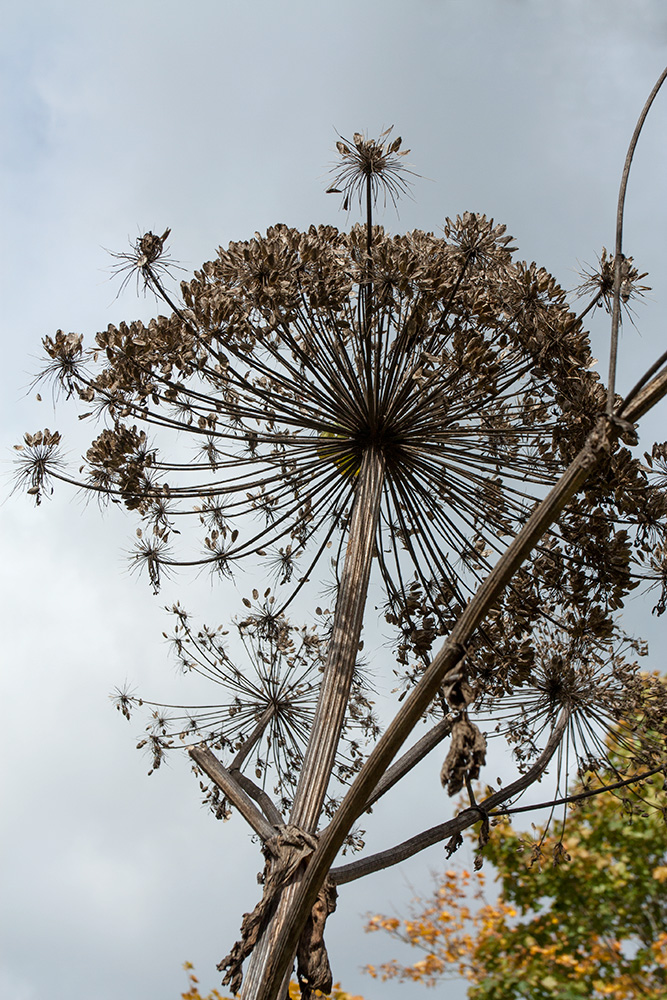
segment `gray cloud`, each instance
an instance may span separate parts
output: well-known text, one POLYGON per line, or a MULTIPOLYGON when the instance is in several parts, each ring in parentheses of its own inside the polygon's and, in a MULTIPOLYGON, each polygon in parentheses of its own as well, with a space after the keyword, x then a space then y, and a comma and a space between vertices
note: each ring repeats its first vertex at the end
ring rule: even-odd
MULTIPOLYGON (((621 164, 637 113, 663 65, 666 15, 660 2, 541 3, 534 0, 303 2, 195 2, 189 5, 153 0, 97 5, 70 0, 8 10, 1 45, 0 115, 3 239, 0 248, 0 331, 4 349, 2 411, 5 450, 28 428, 61 427, 75 456, 86 437, 73 416, 24 394, 41 336, 60 327, 90 334, 121 318, 152 315, 154 301, 115 296, 103 247, 121 248, 141 230, 172 226, 172 250, 189 270, 214 254, 216 246, 281 220, 302 227, 316 220, 346 225, 334 199, 323 194, 336 134, 397 124, 420 175, 410 199, 383 220, 390 229, 438 228, 446 216, 472 208, 507 223, 526 257, 547 265, 567 287, 577 283, 575 268, 611 242, 621 164)), ((259 855, 237 818, 218 824, 200 807, 197 784, 183 761, 147 779, 148 764, 133 748, 142 728, 115 715, 106 695, 124 678, 162 699, 183 691, 160 637, 166 621, 160 605, 176 599, 216 623, 237 596, 202 579, 177 578, 156 601, 143 581, 128 577, 122 554, 132 529, 123 514, 83 506, 63 489, 36 511, 21 496, 4 500, 1 523, 0 605, 4 611, 3 722, 3 949, 0 994, 23 1000, 104 1000, 177 997, 185 985, 180 962, 196 961, 206 988, 216 984, 211 968, 235 939, 242 911, 254 905, 259 855)), ((655 287, 634 328, 623 331, 622 389, 664 345, 665 205, 664 184, 666 100, 663 95, 641 143, 629 191, 626 244, 655 287)), ((430 868, 443 864, 443 853, 434 848, 406 869, 381 875, 341 892, 340 913, 331 920, 330 950, 343 985, 371 999, 401 994, 358 975, 358 965, 392 954, 378 936, 363 938, 359 913, 403 906, 415 887, 428 890, 430 868)), ((380 830, 386 820, 398 837, 411 835, 420 808, 425 826, 444 818, 452 807, 437 792, 437 764, 426 762, 413 786, 376 814, 368 843, 386 847, 380 830)), ((607 317, 596 316, 594 332, 603 370, 607 317)), ((636 609, 637 630, 658 628, 636 609)))

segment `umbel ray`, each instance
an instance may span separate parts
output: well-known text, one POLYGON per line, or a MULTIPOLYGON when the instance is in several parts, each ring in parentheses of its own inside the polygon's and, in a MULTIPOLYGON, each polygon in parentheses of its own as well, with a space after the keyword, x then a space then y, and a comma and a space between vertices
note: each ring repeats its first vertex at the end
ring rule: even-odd
POLYGON ((150 321, 109 326, 88 350, 76 333, 46 337, 46 373, 66 396, 86 405, 85 418, 102 424, 76 476, 67 472, 58 431, 27 434, 18 449, 18 480, 38 502, 60 480, 134 511, 140 522, 132 560, 158 591, 162 576, 180 566, 206 567, 229 581, 248 563, 272 582, 245 599, 240 616, 220 629, 195 627, 186 609, 175 605, 174 650, 186 671, 198 671, 224 690, 223 700, 203 706, 160 706, 120 690, 116 702, 123 715, 147 706, 153 768, 171 748, 187 748, 217 816, 238 810, 261 840, 265 861, 262 899, 243 919, 241 938, 221 964, 225 984, 248 1000, 283 998, 295 958, 303 997, 331 988, 332 977, 322 935, 339 885, 394 864, 441 840, 455 851, 463 829, 481 820, 480 852, 498 816, 557 759, 559 776, 553 800, 567 798, 567 760, 583 774, 608 768, 608 735, 613 733, 617 792, 663 769, 667 698, 660 679, 642 674, 637 661, 644 646, 624 634, 617 614, 628 594, 643 582, 658 590, 658 612, 667 601, 667 444, 656 444, 644 463, 633 456, 637 423, 667 392, 667 352, 623 399, 614 390, 621 309, 646 288, 622 245, 623 203, 634 146, 663 74, 642 112, 623 173, 615 248, 582 283, 583 309, 573 311, 563 290, 544 269, 519 261, 504 227, 471 212, 445 222, 442 233, 389 234, 373 220, 378 200, 397 202, 409 182, 400 137, 339 139, 332 191, 364 209, 365 221, 346 232, 324 225, 300 232, 279 224, 248 241, 232 243, 171 294, 167 237, 147 233, 116 259, 118 273, 155 293, 170 311, 150 321), (452 819, 380 853, 335 865, 340 849, 364 850, 353 824, 442 743, 442 782, 450 796, 465 788, 470 804, 452 819), (359 654, 370 579, 384 591, 384 620, 393 633, 395 662, 383 680, 396 688, 395 714, 383 733, 373 713, 372 692, 359 654), (472 786, 486 760, 488 736, 500 734, 512 742, 519 770, 516 780, 478 800, 472 786), (607 305, 612 324, 610 377, 606 388, 595 373, 583 319, 595 305, 607 305), (286 613, 312 599, 313 614, 299 626, 286 613), (423 720, 429 727, 401 756, 402 747, 423 720), (328 572, 328 610, 315 605, 328 572), (239 636, 233 650, 224 634, 232 627, 239 636))

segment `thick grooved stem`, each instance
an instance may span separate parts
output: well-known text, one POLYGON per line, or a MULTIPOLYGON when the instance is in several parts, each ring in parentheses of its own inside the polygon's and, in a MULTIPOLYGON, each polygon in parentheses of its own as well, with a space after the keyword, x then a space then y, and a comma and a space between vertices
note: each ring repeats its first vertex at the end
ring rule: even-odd
POLYGON ((364 454, 352 513, 344 565, 314 722, 300 777, 290 822, 309 832, 316 830, 333 767, 341 731, 344 723, 360 638, 369 580, 383 483, 383 463, 379 453, 370 447, 364 454))
MULTIPOLYGON (((360 638, 378 521, 384 474, 382 456, 374 449, 369 447, 364 454, 358 477, 357 488, 351 518, 345 560, 313 727, 300 777, 290 822, 310 832, 315 832, 329 783, 347 707, 360 638)), ((300 883, 296 881, 283 892, 275 914, 253 951, 243 985, 242 996, 245 1000, 253 1000, 261 984, 265 964, 300 883)))

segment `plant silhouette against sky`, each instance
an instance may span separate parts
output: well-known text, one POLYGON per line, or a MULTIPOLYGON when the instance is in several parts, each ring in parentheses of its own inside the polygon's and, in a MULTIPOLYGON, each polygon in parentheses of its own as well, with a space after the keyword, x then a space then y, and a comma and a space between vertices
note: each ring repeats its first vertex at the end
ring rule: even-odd
MULTIPOLYGON (((386 131, 377 140, 360 135, 336 143, 341 160, 330 189, 366 206, 366 222, 346 232, 324 225, 301 232, 279 224, 248 241, 233 243, 182 285, 178 303, 166 287, 169 233, 143 235, 129 253, 115 255, 125 284, 133 275, 169 307, 170 315, 106 328, 87 351, 77 333, 46 337, 47 375, 104 427, 89 447, 78 477, 66 473, 57 431, 26 435, 19 457, 19 480, 38 501, 60 479, 134 511, 139 521, 132 562, 158 591, 163 574, 186 565, 239 581, 244 565, 272 587, 254 588, 235 624, 253 667, 234 662, 219 628, 194 628, 187 612, 177 605, 174 646, 184 668, 203 672, 230 692, 223 704, 184 710, 153 705, 148 741, 156 767, 169 746, 184 746, 212 785, 207 791, 217 816, 237 807, 261 839, 266 860, 263 899, 243 920, 242 937, 221 965, 232 991, 242 989, 242 962, 252 954, 242 997, 275 1000, 296 955, 303 996, 332 982, 322 934, 338 885, 393 863, 445 838, 454 851, 464 828, 504 806, 542 775, 553 755, 582 773, 606 767, 604 730, 635 726, 633 774, 663 767, 665 696, 661 684, 641 681, 636 658, 644 649, 621 631, 617 611, 642 579, 664 589, 667 497, 661 477, 664 445, 654 447, 651 467, 632 457, 636 422, 667 390, 663 357, 621 404, 596 375, 582 319, 596 303, 609 302, 617 325, 621 306, 646 289, 634 264, 617 247, 612 278, 604 254, 597 275, 584 279, 591 296, 577 316, 555 279, 539 266, 518 261, 505 227, 472 212, 446 221, 442 233, 389 234, 372 219, 378 198, 395 202, 407 185, 401 142, 386 131), (452 820, 387 851, 331 869, 339 848, 361 846, 352 824, 445 737, 450 737, 441 777, 450 795, 467 787, 471 805, 452 820), (359 653, 370 577, 383 590, 383 614, 394 635, 397 713, 381 737, 359 653), (485 764, 487 719, 509 731, 521 772, 515 781, 477 804, 470 785, 485 764), (415 725, 426 716, 432 728, 389 768, 415 725), (286 617, 312 599, 309 624, 297 626, 286 617), (316 606, 326 577, 333 611, 316 606), (188 524, 202 533, 198 552, 188 524)), ((123 689, 116 704, 127 716, 141 699, 123 689)))

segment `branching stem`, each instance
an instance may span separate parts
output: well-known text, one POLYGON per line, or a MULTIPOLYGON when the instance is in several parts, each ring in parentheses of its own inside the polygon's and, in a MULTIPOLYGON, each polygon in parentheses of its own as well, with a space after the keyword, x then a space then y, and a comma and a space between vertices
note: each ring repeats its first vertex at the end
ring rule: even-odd
POLYGON ((426 710, 449 673, 455 671, 465 654, 465 644, 495 604, 514 574, 545 532, 581 487, 601 459, 613 446, 625 422, 633 422, 667 393, 667 373, 662 373, 650 382, 637 396, 624 415, 624 422, 600 418, 580 452, 544 500, 538 506, 467 605, 442 648, 409 695, 368 758, 323 835, 284 919, 266 964, 263 979, 256 996, 258 1000, 274 1000, 291 960, 299 934, 321 886, 347 834, 360 814, 378 781, 407 737, 426 710))
POLYGON ((239 811, 257 834, 265 841, 276 835, 276 830, 256 807, 249 796, 241 787, 233 775, 224 767, 213 753, 206 746, 190 747, 188 753, 193 760, 224 793, 229 800, 239 811))
POLYGON ((480 820, 480 816, 513 798, 528 787, 543 774, 559 746, 570 715, 564 710, 554 726, 546 746, 533 766, 517 780, 471 807, 466 809, 450 820, 427 830, 394 847, 343 866, 331 869, 330 876, 338 885, 348 882, 399 863, 427 848, 461 832, 480 820))

